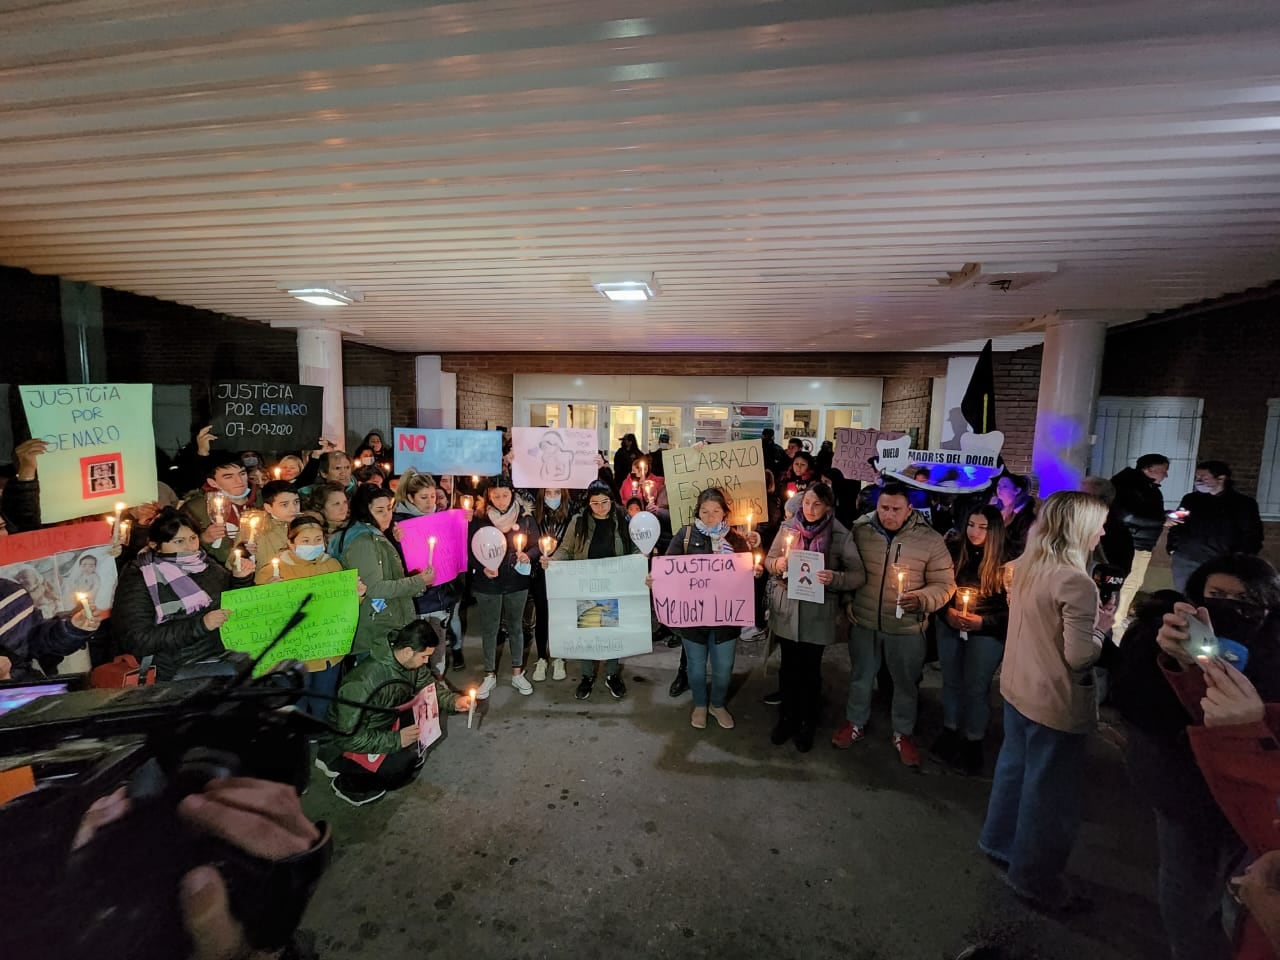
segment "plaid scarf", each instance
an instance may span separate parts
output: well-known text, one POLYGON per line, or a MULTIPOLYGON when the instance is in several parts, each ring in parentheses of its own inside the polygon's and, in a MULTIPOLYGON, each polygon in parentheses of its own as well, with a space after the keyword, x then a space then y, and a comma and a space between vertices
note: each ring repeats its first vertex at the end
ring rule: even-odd
POLYGON ((212 606, 213 600, 189 575, 204 571, 208 566, 203 550, 193 556, 180 559, 167 559, 162 555, 149 551, 139 558, 139 567, 151 600, 155 609, 156 623, 160 624, 180 615, 191 615, 212 606), (176 598, 171 600, 161 600, 160 589, 163 584, 176 598))

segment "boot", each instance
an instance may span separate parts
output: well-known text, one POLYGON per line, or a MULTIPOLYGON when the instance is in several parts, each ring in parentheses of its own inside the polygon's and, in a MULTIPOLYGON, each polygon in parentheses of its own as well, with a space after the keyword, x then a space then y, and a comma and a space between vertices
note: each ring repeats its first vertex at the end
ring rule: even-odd
POLYGON ((784 712, 780 711, 778 719, 771 733, 770 739, 772 744, 780 746, 784 744, 792 738, 794 730, 789 718, 784 712))
POLYGON ((465 669, 465 661, 461 646, 451 650, 452 669, 456 671, 465 669))
POLYGON ((957 758, 963 742, 957 731, 945 727, 929 748, 929 752, 932 758, 943 764, 952 764, 957 758))
POLYGON ((980 776, 985 768, 985 760, 982 740, 965 740, 960 741, 958 752, 951 762, 956 770, 966 776, 980 776))
POLYGON ((816 725, 812 720, 807 720, 799 723, 796 728, 794 736, 794 742, 798 751, 802 753, 807 753, 812 749, 814 742, 816 730, 816 725))
POLYGON ((677 698, 690 689, 687 673, 684 669, 678 671, 669 689, 669 696, 672 698, 677 698))

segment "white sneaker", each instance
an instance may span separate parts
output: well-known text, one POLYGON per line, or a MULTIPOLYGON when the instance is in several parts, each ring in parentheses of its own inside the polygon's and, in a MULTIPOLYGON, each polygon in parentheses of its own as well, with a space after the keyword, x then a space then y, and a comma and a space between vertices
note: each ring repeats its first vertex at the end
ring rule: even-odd
POLYGON ((757 641, 764 638, 765 632, 753 626, 741 628, 739 639, 744 642, 757 641))
POLYGON ((566 674, 565 660, 558 658, 552 661, 553 674, 552 675, 553 679, 558 681, 566 679, 567 673, 566 674))
POLYGON ((487 699, 492 691, 496 688, 498 682, 495 675, 486 675, 476 695, 477 699, 487 699))
POLYGON ((547 660, 539 658, 536 663, 533 674, 533 680, 536 682, 542 682, 546 680, 547 666, 547 660))
POLYGON ((531 695, 533 692, 533 686, 526 677, 522 674, 513 674, 511 682, 512 687, 523 695, 531 695))

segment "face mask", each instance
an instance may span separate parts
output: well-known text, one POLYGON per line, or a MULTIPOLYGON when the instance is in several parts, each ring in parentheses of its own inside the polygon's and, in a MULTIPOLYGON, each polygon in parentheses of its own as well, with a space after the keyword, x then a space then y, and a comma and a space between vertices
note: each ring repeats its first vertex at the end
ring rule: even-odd
POLYGON ((1217 488, 1209 484, 1197 482, 1194 486, 1194 489, 1198 492, 1212 495, 1218 493, 1217 488))
POLYGON ((546 506, 552 509, 558 509, 562 501, 562 497, 544 497, 544 502, 546 506))
POLYGON ((1247 647, 1257 639, 1266 620, 1267 609, 1249 602, 1222 598, 1206 598, 1202 604, 1208 612, 1215 632, 1218 637, 1232 640, 1247 647))
POLYGON ((301 559, 305 561, 313 561, 317 560, 323 555, 325 548, 322 543, 317 545, 301 545, 294 547, 294 553, 301 559))
POLYGON ((226 498, 236 503, 240 503, 247 500, 251 493, 251 488, 247 487, 245 491, 239 494, 233 494, 223 490, 220 491, 226 498))

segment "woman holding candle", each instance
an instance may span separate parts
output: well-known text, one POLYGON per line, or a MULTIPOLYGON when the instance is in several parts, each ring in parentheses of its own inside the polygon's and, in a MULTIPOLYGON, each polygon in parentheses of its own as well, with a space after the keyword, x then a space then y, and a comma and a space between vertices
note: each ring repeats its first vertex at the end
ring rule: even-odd
MULTIPOLYGON (((612 558, 640 552, 632 542, 626 517, 614 502, 610 483, 596 479, 586 489, 586 507, 574 516, 550 561, 545 556, 540 560, 544 568, 552 561, 612 558)), ((618 700, 626 695, 626 686, 620 675, 619 659, 605 661, 605 684, 611 696, 618 700)), ((586 700, 591 696, 599 661, 582 660, 583 676, 575 693, 575 699, 586 700)))
POLYGON ((1063 875, 1080 825, 1086 744, 1098 714, 1092 670, 1113 619, 1113 608, 1101 609, 1097 587, 1088 571, 1089 557, 1103 533, 1108 508, 1100 500, 1082 492, 1058 492, 1045 500, 1023 556, 1014 562, 1008 591, 1010 614, 1000 687, 1004 701, 1004 740, 995 769, 993 788, 979 845, 990 858, 1007 867, 1006 882, 1020 896, 1049 911, 1071 907, 1074 898, 1063 875))
POLYGON ((987 504, 969 515, 964 536, 952 548, 957 592, 935 620, 940 664, 942 668, 944 729, 930 749, 934 757, 968 775, 980 774, 984 766, 983 745, 990 712, 990 684, 1003 657, 1008 618, 1008 607, 1004 581, 1005 557, 1003 520, 999 509, 987 504))
MULTIPOLYGON (((450 634, 449 625, 452 611, 459 598, 458 580, 443 584, 433 584, 413 600, 417 619, 426 621, 435 633, 440 660, 435 668, 440 675, 448 671, 447 652, 450 647, 450 634)), ((436 488, 433 478, 410 468, 401 475, 395 494, 394 518, 396 523, 436 513, 436 488)), ((462 639, 460 635, 453 638, 454 650, 461 650, 462 639)), ((434 554, 433 546, 429 555, 429 563, 434 554)))
POLYGON ((650 506, 657 503, 659 498, 665 491, 665 478, 650 474, 648 458, 641 456, 633 462, 630 474, 622 483, 620 497, 624 504, 633 497, 640 500, 642 509, 646 509, 650 506))
MULTIPOLYGON (((683 647, 682 668, 686 669, 694 704, 690 721, 694 729, 706 729, 708 711, 720 727, 731 730, 736 724, 725 707, 735 656, 735 649, 740 627, 692 627, 674 631, 680 636, 683 647), (710 662, 710 693, 708 697, 708 662, 710 662)), ((707 488, 700 493, 696 502, 694 522, 676 531, 666 551, 666 555, 721 554, 749 553, 761 545, 760 534, 750 529, 745 537, 729 527, 730 506, 724 492, 718 488, 707 488)))
POLYGON ((806 490, 796 514, 784 521, 763 565, 771 577, 769 584, 770 630, 773 642, 782 647, 780 675, 782 695, 778 720, 770 739, 778 746, 793 738, 800 753, 812 749, 821 701, 821 661, 826 648, 835 642, 837 618, 846 594, 860 587, 865 580, 863 564, 849 531, 834 518, 834 494, 827 485, 819 483, 806 490), (814 551, 825 555, 825 568, 815 575, 825 588, 823 603, 801 601, 787 597, 787 566, 790 549, 814 551))
MULTIPOLYGON (((540 534, 538 546, 543 557, 552 555, 566 534, 571 514, 568 492, 558 488, 547 488, 537 492, 533 513, 540 534)), ((549 658, 549 614, 544 566, 540 562, 534 569, 530 584, 530 594, 535 611, 534 630, 537 659, 532 676, 535 682, 545 681, 549 658)), ((556 658, 550 664, 553 680, 564 680, 567 675, 564 659, 556 658)))
POLYGON ((272 470, 273 479, 283 480, 292 483, 298 480, 304 469, 301 458, 292 454, 282 456, 272 470))
POLYGON ((391 540, 393 523, 393 494, 389 491, 369 485, 358 489, 351 506, 351 520, 329 540, 329 552, 339 559, 345 569, 356 569, 368 590, 361 603, 356 637, 352 652, 357 662, 382 649, 390 636, 416 618, 413 599, 430 587, 432 580, 429 570, 407 574, 398 549, 391 540))
POLYGON ((113 604, 112 622, 124 649, 138 657, 153 655, 159 680, 171 680, 181 667, 223 653, 219 630, 231 614, 218 608, 220 597, 229 588, 253 585, 254 567, 251 557, 242 559, 242 574, 235 578, 226 567, 215 562, 201 549, 200 538, 189 518, 171 508, 165 508, 153 520, 148 531, 149 547, 122 570, 113 604))
POLYGON ((512 687, 523 695, 532 695, 533 687, 524 674, 525 645, 524 610, 528 599, 533 563, 541 558, 540 529, 534 517, 525 513, 507 476, 489 478, 485 496, 488 505, 484 513, 472 518, 468 533, 468 543, 484 527, 495 527, 506 539, 506 553, 497 570, 482 565, 471 553, 470 570, 479 632, 482 640, 485 663, 485 677, 476 696, 485 700, 497 685, 497 649, 499 628, 505 624, 512 667, 512 687))

